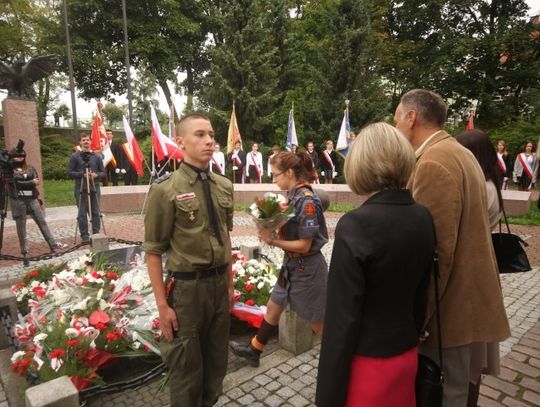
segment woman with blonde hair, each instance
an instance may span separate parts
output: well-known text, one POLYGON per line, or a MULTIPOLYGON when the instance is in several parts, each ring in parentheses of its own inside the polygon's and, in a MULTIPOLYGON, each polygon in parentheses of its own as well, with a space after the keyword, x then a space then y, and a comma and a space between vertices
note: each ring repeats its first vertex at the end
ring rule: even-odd
POLYGON ((326 310, 318 373, 316 400, 316 406, 415 407, 415 382, 418 354, 417 347, 425 319, 426 295, 435 247, 435 238, 432 220, 428 210, 414 201, 410 192, 404 188, 415 165, 415 154, 410 144, 398 130, 385 123, 374 123, 359 132, 346 158, 344 171, 347 183, 354 193, 368 197, 362 206, 346 214, 339 220, 336 230, 328 281, 326 310))

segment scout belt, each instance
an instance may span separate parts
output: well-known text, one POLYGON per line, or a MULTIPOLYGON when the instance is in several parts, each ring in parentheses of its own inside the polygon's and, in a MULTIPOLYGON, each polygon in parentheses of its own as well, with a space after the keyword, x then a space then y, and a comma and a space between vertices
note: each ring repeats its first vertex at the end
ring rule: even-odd
POLYGON ((228 264, 224 264, 224 265, 202 270, 191 272, 171 272, 170 274, 177 280, 191 280, 202 279, 211 277, 223 274, 228 268, 228 264))
POLYGON ((286 253, 289 258, 293 258, 306 257, 314 255, 320 253, 320 250, 316 250, 318 251, 307 252, 309 253, 303 253, 291 252, 287 251, 286 253))

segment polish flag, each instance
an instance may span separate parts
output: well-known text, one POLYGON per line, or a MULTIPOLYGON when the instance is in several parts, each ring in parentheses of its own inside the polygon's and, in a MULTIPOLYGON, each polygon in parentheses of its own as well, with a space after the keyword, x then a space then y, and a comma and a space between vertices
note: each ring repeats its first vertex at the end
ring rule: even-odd
POLYGON ((90 147, 92 151, 98 151, 102 150, 104 146, 108 144, 108 139, 106 135, 105 128, 98 108, 94 116, 91 134, 91 145, 90 147))
POLYGON ((152 136, 152 140, 154 148, 155 153, 158 159, 158 161, 162 161, 165 157, 169 157, 178 160, 183 160, 183 153, 181 149, 177 146, 175 142, 163 134, 154 109, 151 105, 152 136))
POLYGON ((123 147, 127 157, 133 167, 136 171, 138 175, 142 176, 144 175, 143 166, 144 157, 136 139, 133 134, 128 122, 124 115, 123 117, 123 122, 127 143, 123 147))

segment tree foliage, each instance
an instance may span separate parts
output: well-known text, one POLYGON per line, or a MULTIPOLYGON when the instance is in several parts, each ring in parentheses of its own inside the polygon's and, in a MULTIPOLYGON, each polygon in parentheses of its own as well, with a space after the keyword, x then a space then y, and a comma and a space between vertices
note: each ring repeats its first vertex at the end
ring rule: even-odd
MULTIPOLYGON (((478 124, 487 130, 505 128, 514 122, 536 123, 539 115, 540 71, 540 28, 528 22, 525 0, 242 0, 132 0, 127 3, 130 61, 134 70, 135 128, 148 128, 150 101, 156 106, 156 87, 161 88, 170 105, 174 91, 188 97, 184 112, 202 108, 210 113, 220 143, 224 144, 232 106, 235 102, 239 126, 244 139, 262 142, 266 145, 285 143, 288 113, 293 105, 300 145, 312 139, 320 147, 327 138, 336 140, 346 100, 350 101, 350 120, 355 131, 372 121, 389 120, 401 95, 409 89, 422 87, 436 90, 449 102, 451 115, 460 122, 475 103, 478 124)), ((82 98, 109 98, 113 93, 125 93, 126 83, 121 2, 114 0, 70 0, 68 4, 76 84, 82 98)), ((8 61, 45 52, 61 55, 66 72, 62 3, 55 0, 7 0, 0 5, 0 58, 8 61)), ((42 119, 54 101, 54 82, 45 81, 36 86, 42 119)))

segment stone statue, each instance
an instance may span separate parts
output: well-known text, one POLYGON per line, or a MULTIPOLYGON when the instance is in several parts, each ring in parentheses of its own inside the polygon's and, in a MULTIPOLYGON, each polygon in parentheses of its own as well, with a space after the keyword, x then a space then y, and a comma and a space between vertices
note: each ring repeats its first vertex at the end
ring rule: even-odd
POLYGON ((8 89, 8 96, 17 98, 28 99, 32 99, 34 93, 32 87, 33 83, 50 75, 57 69, 57 57, 54 55, 33 57, 26 63, 22 60, 16 60, 11 67, 0 60, 0 89, 8 89))

